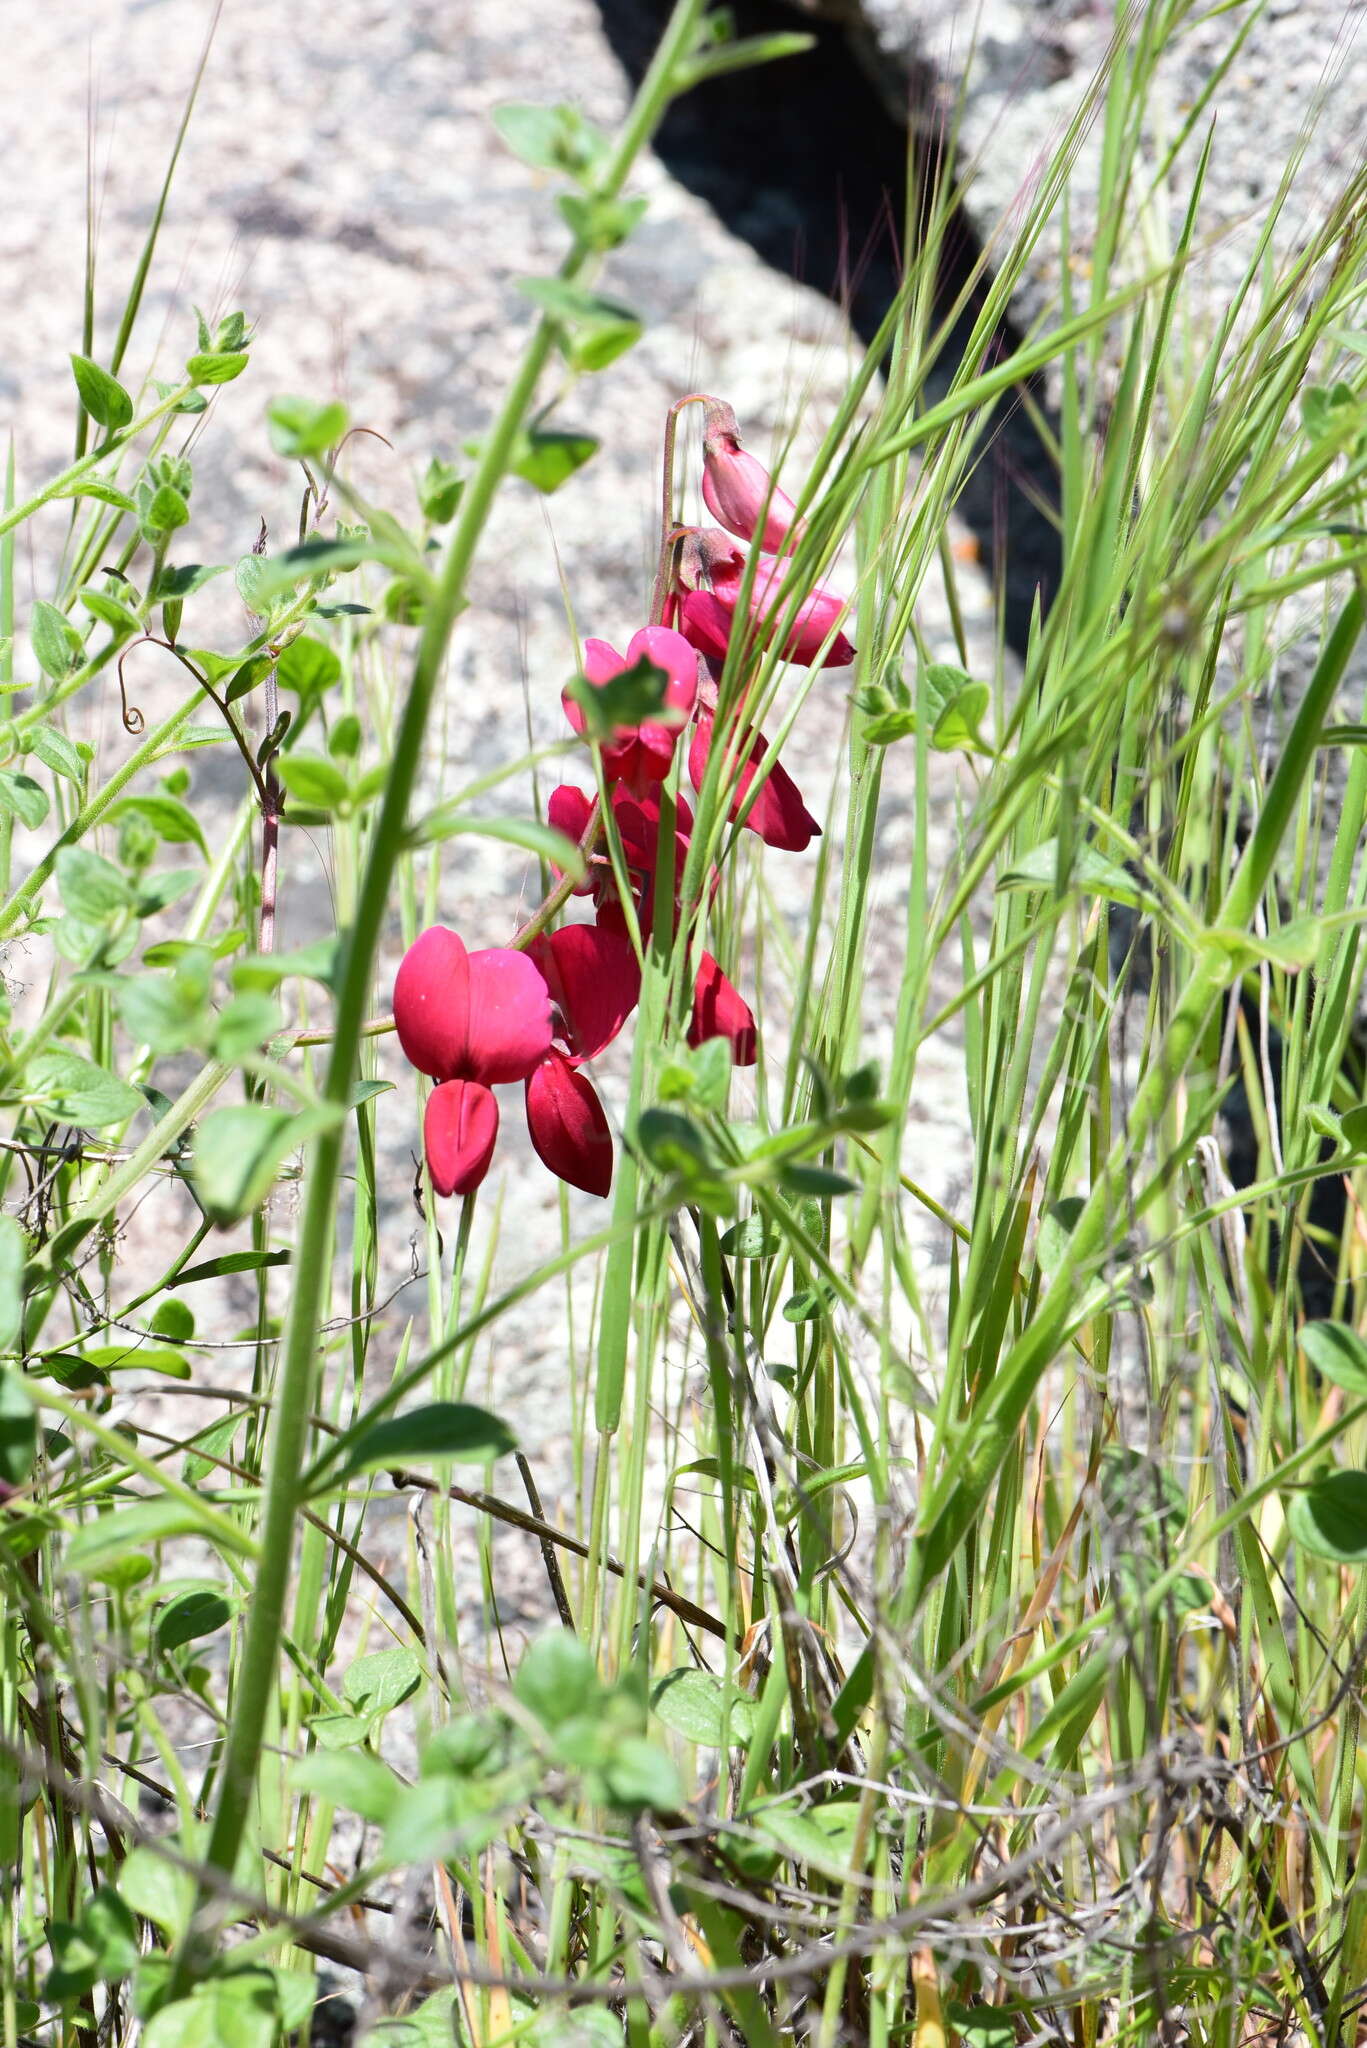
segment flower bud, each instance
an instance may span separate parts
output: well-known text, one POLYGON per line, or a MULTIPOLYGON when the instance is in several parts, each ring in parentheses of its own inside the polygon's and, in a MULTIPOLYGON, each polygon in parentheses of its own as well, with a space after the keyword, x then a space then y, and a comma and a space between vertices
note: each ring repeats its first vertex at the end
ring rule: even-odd
POLYGON ((775 484, 760 462, 742 450, 735 414, 728 404, 710 399, 705 410, 703 498, 715 518, 732 533, 750 541, 762 525, 758 545, 764 553, 790 552, 802 535, 794 504, 775 484))

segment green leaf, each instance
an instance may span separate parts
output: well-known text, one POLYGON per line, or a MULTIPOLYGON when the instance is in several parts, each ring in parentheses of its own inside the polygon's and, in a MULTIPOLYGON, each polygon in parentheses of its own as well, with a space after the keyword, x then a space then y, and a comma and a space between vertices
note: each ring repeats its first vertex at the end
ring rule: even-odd
POLYGON ((28 1253, 27 1238, 17 1219, 8 1215, 0 1215, 0 1353, 13 1352, 17 1346, 22 1327, 22 1280, 28 1253))
POLYGON ((852 1797, 832 1799, 802 1810, 786 1804, 753 1810, 744 1817, 750 1825, 773 1840, 791 1860, 805 1865, 829 1878, 843 1879, 848 1877, 860 1801, 852 1797))
POLYGON ((116 507, 125 512, 134 512, 135 506, 134 499, 108 479, 97 476, 87 475, 53 492, 53 498, 88 498, 116 507))
POLYGON ((970 2006, 951 2001, 946 2009, 956 2035, 965 2048, 1014 2048, 1020 2038, 1023 2025, 1033 2032, 1034 2012, 1018 2006, 970 2006))
POLYGON ((80 636, 61 611, 46 601, 39 599, 32 604, 29 627, 34 656, 43 672, 53 680, 61 682, 72 672, 83 654, 83 644, 80 636))
POLYGON ((677 1112, 649 1108, 638 1118, 637 1133, 640 1148, 651 1165, 660 1173, 686 1172, 698 1166, 710 1167, 711 1159, 704 1135, 691 1120, 677 1112))
POLYGON ((438 1402, 384 1420, 363 1431, 349 1447, 344 1464, 331 1477, 331 1484, 360 1472, 416 1462, 426 1465, 447 1461, 481 1463, 513 1452, 517 1439, 503 1422, 479 1406, 456 1402, 438 1402))
POLYGON ((553 493, 595 454, 601 443, 589 434, 549 431, 534 431, 520 440, 510 463, 512 471, 545 495, 553 493))
POLYGON ((213 1034, 212 1048, 215 1058, 227 1064, 232 1064, 254 1052, 285 1028, 285 1021, 278 1005, 266 994, 256 991, 248 991, 235 997, 221 1012, 213 1034))
POLYGON ((1291 1494, 1286 1508, 1288 1531, 1295 1542, 1310 1554, 1344 1564, 1367 1564, 1367 1471, 1337 1471, 1291 1494))
POLYGON ((585 183, 608 154, 609 140, 570 105, 541 106, 513 103, 495 109, 491 119, 505 146, 523 162, 536 169, 558 172, 585 183))
MULTIPOLYGON (((1109 860, 1083 842, 1073 848, 1071 867, 1063 879, 1064 890, 1074 886, 1085 894, 1095 895, 1135 908, 1155 909, 1157 904, 1127 869, 1109 860)), ((1000 890, 1027 888, 1054 892, 1058 883, 1059 841, 1049 838, 1029 849, 997 883, 1000 890)))
POLYGON ((552 1730, 576 1716, 590 1712, 604 1691, 591 1650, 576 1636, 566 1629, 553 1629, 537 1638, 527 1649, 513 1678, 514 1697, 544 1726, 552 1730))
POLYGON ((165 1346, 129 1341, 124 1343, 94 1347, 83 1354, 90 1366, 102 1376, 116 1370, 140 1370, 154 1372, 174 1380, 187 1381, 193 1377, 192 1367, 180 1351, 165 1346))
POLYGON ((279 1998, 274 1971, 258 1968, 214 1976, 196 1986, 190 1996, 161 2006, 147 2022, 141 2037, 141 2048, 273 2048, 279 2037, 279 1998))
POLYGON ((1312 1368, 1322 1378, 1359 1397, 1367 1396, 1367 1341, 1347 1325, 1330 1321, 1314 1321, 1305 1325, 1300 1332, 1300 1346, 1312 1368))
POLYGON ((132 901, 132 888, 125 874, 112 863, 85 847, 68 845, 59 848, 54 865, 59 890, 64 905, 71 914, 92 925, 101 925, 129 907, 132 901))
POLYGON ((153 1640, 158 1651, 167 1653, 216 1633, 230 1622, 240 1603, 239 1595, 230 1596, 219 1590, 202 1589, 179 1594, 158 1611, 153 1632, 153 1640))
POLYGON ((268 436, 276 453, 288 459, 303 460, 321 455, 342 439, 347 430, 349 418, 347 407, 339 401, 319 402, 300 397, 280 397, 267 406, 268 436))
POLYGON ((642 323, 630 308, 557 278, 518 278, 517 287, 565 330, 565 354, 572 367, 585 371, 599 371, 632 347, 642 334, 642 323))
POLYGON ((297 1761, 290 1775, 295 1786, 348 1810, 375 1825, 386 1824, 401 1786, 394 1774, 380 1759, 356 1749, 314 1752, 297 1761))
POLYGON ((163 794, 147 794, 120 798, 111 806, 107 815, 112 820, 127 816, 135 816, 147 823, 162 841, 172 844, 194 843, 207 857, 208 849, 201 826, 187 806, 172 796, 163 794))
POLYGON ((836 1197, 855 1191, 857 1183, 848 1176, 826 1167, 799 1163, 785 1164, 779 1171, 778 1182, 784 1193, 796 1196, 813 1196, 823 1199, 836 1197))
POLYGON ((336 720, 328 733, 327 742, 329 755, 338 760, 353 760, 359 755, 363 736, 359 717, 353 713, 346 713, 336 720))
POLYGON ((62 1049, 39 1052, 28 1064, 24 1077, 25 1094, 50 1109, 59 1120, 79 1127, 98 1128, 126 1121, 144 1106, 140 1092, 80 1055, 62 1049))
POLYGON ((341 1114, 328 1104, 295 1113, 255 1102, 223 1107, 210 1112, 196 1128, 190 1175, 206 1216, 212 1222, 224 1227, 251 1213, 264 1201, 286 1156, 341 1114))
POLYGON ((49 799, 41 784, 22 771, 3 769, 0 773, 0 809, 18 818, 22 824, 31 830, 41 827, 49 812, 49 799))
MULTIPOLYGON (((451 2048, 452 2042, 459 2039, 455 2010, 456 1991, 453 1986, 437 1990, 404 2017, 381 2019, 367 2036, 367 2048, 451 2048)), ((535 2041, 535 2048, 623 2048, 621 2026, 610 2016, 586 2008, 568 2012, 560 2009, 554 2013, 554 2043, 549 2036, 535 2041), (596 2022, 605 2018, 610 2032, 599 2029, 596 2022), (586 2017, 593 2025, 581 2025, 586 2017)))
POLYGON ((692 1667, 682 1667, 666 1674, 655 1686, 651 1698, 652 1710, 665 1725, 695 1744, 706 1748, 737 1747, 747 1745, 753 1735, 757 1708, 756 1700, 731 1688, 712 1673, 692 1667))
POLYGON ((244 1272, 256 1272, 286 1266, 291 1262, 291 1254, 286 1249, 268 1252, 254 1251, 231 1252, 184 1269, 175 1275, 175 1286, 181 1287, 244 1272))
POLYGON ((193 1448, 187 1449, 181 1473, 186 1484, 195 1486, 221 1471, 223 1461, 228 1457, 234 1437, 245 1421, 245 1412, 239 1409, 196 1433, 193 1448))
POLYGON ((139 1916, 150 1921, 173 1940, 185 1932, 194 1903, 195 1883, 192 1874, 175 1866, 153 1848, 140 1845, 131 1850, 119 1869, 119 1891, 126 1904, 139 1916))
POLYGON ((416 1655, 405 1647, 362 1655, 351 1664, 343 1679, 343 1696, 356 1712, 369 1720, 372 1725, 417 1691, 421 1682, 422 1668, 416 1655))
POLYGON ((565 193, 557 198, 557 207, 576 239, 585 247, 601 252, 607 252, 621 245, 633 232, 647 211, 649 202, 643 197, 628 199, 607 199, 595 194, 585 195, 565 193))
MULTIPOLYGON (((963 670, 946 663, 928 664, 921 675, 920 690, 929 725, 930 743, 937 751, 989 752, 978 729, 990 702, 989 686, 971 679, 963 670)), ((856 705, 869 718, 863 736, 869 743, 882 746, 895 743, 917 732, 920 714, 905 678, 894 671, 857 693, 856 705)))
POLYGON ((263 955, 246 954, 232 964, 232 978, 235 989, 256 989, 269 992, 290 976, 309 978, 328 988, 332 987, 340 941, 335 935, 314 940, 310 945, 285 953, 263 955))
POLYGON ((971 679, 963 671, 946 664, 931 664, 925 672, 924 686, 928 703, 934 707, 930 743, 938 751, 983 750, 979 727, 990 701, 989 685, 971 679))
POLYGON ((166 1295, 158 1302, 149 1319, 149 1327, 152 1333, 175 1343, 185 1342, 194 1337, 196 1325, 194 1314, 188 1305, 173 1295, 166 1295))
POLYGON ((355 533, 331 540, 316 535, 275 557, 263 560, 262 598, 270 598, 292 590, 300 581, 338 574, 368 561, 377 561, 405 575, 426 579, 422 558, 411 540, 394 521, 392 531, 355 533))
POLYGON ((93 616, 110 627, 113 632, 123 638, 142 632, 142 625, 134 610, 110 592, 87 586, 78 592, 79 601, 93 616))
POLYGON ((324 642, 311 635, 305 634, 295 638, 284 651, 278 664, 277 679, 282 686, 297 693, 305 703, 311 703, 341 678, 341 663, 336 651, 324 642))
MULTIPOLYGON (((8 1488, 19 1487, 27 1480, 36 1455, 38 1438, 38 1415, 24 1388, 22 1375, 16 1367, 0 1365, 0 1481, 8 1488)), ((13 1225, 14 1219, 6 1217, 4 1222, 13 1225)))
POLYGON ((191 867, 170 869, 140 878, 137 887, 134 908, 139 919, 150 918, 167 908, 199 881, 201 871, 191 867))
POLYGON ((116 1981, 128 1975, 137 1966, 139 1951, 135 1918, 124 1900, 111 1887, 99 1885, 85 1902, 78 1925, 53 1921, 49 1927, 49 1937, 55 1961, 44 1986, 45 1996, 58 2001, 85 1994, 98 1982, 116 1981))
POLYGON ((199 352, 190 356, 186 364, 186 372, 190 381, 197 385, 216 385, 235 380, 247 366, 249 356, 244 350, 199 352))
POLYGON ((183 494, 172 485, 163 483, 152 494, 140 516, 140 525, 146 537, 156 539, 187 524, 190 517, 189 506, 183 494))
POLYGON ((733 1225, 721 1236, 720 1247, 723 1253, 732 1258, 748 1260, 772 1257, 783 1249, 783 1239, 762 1216, 753 1215, 733 1225))
POLYGON ((677 1812, 683 1805, 683 1791, 677 1768, 669 1755, 645 1736, 628 1734, 614 1741, 597 1774, 608 1803, 629 1811, 677 1812))
POLYGON ((82 742, 79 746, 51 724, 43 723, 29 729, 24 738, 24 746, 46 766, 79 786, 84 782, 86 765, 91 757, 91 749, 82 742))
POLYGON ((277 765, 278 775, 290 797, 311 807, 334 811, 347 801, 349 790, 347 778, 334 762, 323 756, 302 751, 280 756, 277 765))
POLYGON ((790 1323, 799 1324, 823 1319, 829 1315, 838 1298, 835 1289, 827 1283, 817 1287, 805 1288, 796 1292, 785 1301, 782 1308, 783 1318, 790 1323))
POLYGON ((432 524, 441 525, 451 521, 458 509, 464 487, 464 479, 454 466, 435 456, 430 461, 419 488, 419 502, 425 518, 432 524))
POLYGON ((97 425, 116 434, 130 423, 134 415, 133 403, 129 394, 116 378, 84 355, 71 353, 70 360, 82 406, 97 425))
MULTIPOLYGON (((204 1520, 192 1504, 166 1495, 107 1510, 74 1532, 66 1546, 65 1567, 78 1576, 103 1578, 129 1556, 146 1563, 145 1553, 153 1546, 181 1535, 208 1535, 204 1520)), ((244 1536, 234 1545, 249 1554, 250 1545, 244 1536)))
MULTIPOLYGON (((151 594, 154 601, 183 598, 196 592, 210 581, 227 572, 229 564, 209 565, 191 563, 176 566, 164 565, 158 575, 151 594)), ((207 660, 203 650, 194 650, 191 657, 207 668, 207 660)))

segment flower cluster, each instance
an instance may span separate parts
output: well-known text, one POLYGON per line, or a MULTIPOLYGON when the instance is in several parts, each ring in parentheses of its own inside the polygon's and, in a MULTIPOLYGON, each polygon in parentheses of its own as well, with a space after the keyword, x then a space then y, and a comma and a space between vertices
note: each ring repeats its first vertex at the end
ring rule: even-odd
MULTIPOLYGON (((692 720, 686 765, 694 790, 701 790, 717 732, 718 682, 740 611, 748 541, 760 552, 741 623, 749 644, 762 648, 783 630, 782 658, 799 663, 847 664, 855 650, 837 629, 846 601, 825 586, 814 586, 787 621, 783 587, 801 531, 793 505, 741 446, 734 413, 721 400, 705 399, 703 498, 727 529, 693 528, 682 535, 677 590, 668 594, 666 610, 674 625, 653 624, 634 634, 624 656, 599 638, 585 641, 582 668, 591 690, 645 664, 661 674, 663 717, 613 729, 600 747, 602 773, 622 859, 620 869, 603 853, 599 802, 569 784, 552 791, 548 821, 589 853, 586 875, 573 892, 591 898, 592 920, 543 931, 535 918, 524 946, 469 952, 456 933, 440 925, 424 931, 402 960, 394 987, 395 1026, 406 1058, 435 1082, 424 1120, 424 1145, 431 1182, 440 1195, 469 1195, 488 1173, 500 1123, 493 1085, 523 1081, 529 1134, 539 1158, 559 1178, 600 1197, 610 1190, 613 1162, 612 1138, 599 1097, 583 1069, 619 1034, 640 998, 641 968, 618 876, 625 874, 636 928, 648 943, 658 914, 657 874, 672 868, 671 930, 685 912, 679 896, 694 818, 685 798, 673 799, 674 857, 661 863, 662 793, 683 728, 692 720)), ((743 822, 768 844, 801 852, 821 829, 760 732, 737 720, 724 733, 733 820, 747 801, 762 765, 764 778, 743 822)), ((689 1044, 724 1036, 737 1066, 755 1063, 754 1015, 712 955, 703 952, 695 981, 689 1044)), ((561 701, 573 730, 587 732, 584 697, 567 688, 561 701)))

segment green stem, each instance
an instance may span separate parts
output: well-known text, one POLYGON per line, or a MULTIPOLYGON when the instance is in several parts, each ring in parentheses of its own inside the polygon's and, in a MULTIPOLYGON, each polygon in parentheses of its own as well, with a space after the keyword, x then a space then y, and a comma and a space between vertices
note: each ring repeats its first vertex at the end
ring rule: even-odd
MULTIPOLYGON (((231 1722, 223 1754, 219 1800, 207 1849, 209 1879, 201 1890, 201 1908, 211 1894, 213 1874, 232 1872, 243 1838, 275 1681, 318 1351, 318 1334, 329 1276, 327 1259, 342 1163, 343 1117, 314 1138, 269 1448, 261 1540, 261 1567, 248 1617, 231 1722)), ((404 847, 407 810, 422 759, 430 709, 456 618, 465 605, 465 585, 490 509, 559 333, 553 320, 542 318, 531 338, 463 498, 460 517, 426 612, 410 690, 400 722, 384 798, 362 880, 354 923, 344 944, 338 984, 336 1030, 322 1096, 345 1110, 359 1048, 374 958, 390 900, 393 871, 404 847)), ((668 103, 672 73, 695 39, 704 0, 679 0, 597 190, 603 198, 615 195, 668 103)), ((559 273, 570 281, 586 268, 593 252, 577 240, 559 273)), ((192 1976, 192 1958, 181 1950, 172 1995, 192 1976)))
POLYGON ((22 524, 103 461, 120 452, 151 425, 173 411, 196 387, 188 381, 174 390, 153 409, 132 422, 126 429, 103 442, 87 455, 70 465, 30 498, 0 514, 0 536, 22 524))

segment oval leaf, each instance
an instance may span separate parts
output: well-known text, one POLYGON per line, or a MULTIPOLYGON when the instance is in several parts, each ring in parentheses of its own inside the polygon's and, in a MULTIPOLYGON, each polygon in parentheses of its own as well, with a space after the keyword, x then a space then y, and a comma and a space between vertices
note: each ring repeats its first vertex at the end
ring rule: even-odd
POLYGON ((1309 1553, 1338 1563, 1367 1564, 1367 1471, 1339 1471, 1318 1480, 1291 1496, 1287 1508, 1287 1526, 1294 1541, 1309 1553))
POLYGON ((1347 1325, 1329 1321, 1317 1321, 1305 1325, 1300 1334, 1300 1346, 1312 1368, 1324 1379, 1358 1396, 1367 1396, 1367 1342, 1347 1325))
POLYGON ((476 1405, 456 1402, 438 1402, 387 1419, 364 1431, 353 1443, 340 1470, 340 1477, 415 1461, 425 1463, 447 1460, 480 1463, 510 1453, 516 1448, 516 1437, 500 1419, 476 1405))

